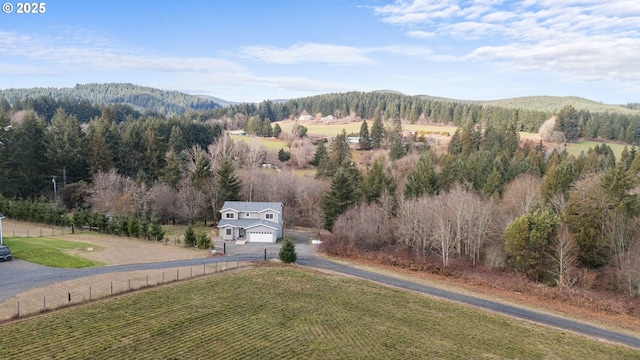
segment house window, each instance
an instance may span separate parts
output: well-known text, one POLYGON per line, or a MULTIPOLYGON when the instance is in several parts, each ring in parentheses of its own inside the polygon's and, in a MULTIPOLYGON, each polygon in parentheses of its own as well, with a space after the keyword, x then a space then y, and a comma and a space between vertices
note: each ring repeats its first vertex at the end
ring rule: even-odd
POLYGON ((226 213, 226 218, 229 219, 234 219, 234 213, 226 213))
POLYGON ((232 234, 232 229, 228 228, 226 230, 226 234, 227 236, 231 236, 232 234))
POLYGON ((245 217, 249 217, 251 215, 249 213, 245 213, 245 217))
POLYGON ((274 214, 267 213, 266 215, 265 213, 265 218, 270 220, 274 219, 274 214))

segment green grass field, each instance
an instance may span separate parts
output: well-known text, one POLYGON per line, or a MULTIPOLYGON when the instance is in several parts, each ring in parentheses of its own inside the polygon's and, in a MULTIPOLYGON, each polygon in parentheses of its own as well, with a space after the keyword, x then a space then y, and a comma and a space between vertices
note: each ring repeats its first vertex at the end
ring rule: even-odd
POLYGON ((100 249, 95 246, 87 243, 82 243, 55 239, 43 238, 5 238, 4 242, 11 250, 13 255, 16 259, 20 259, 47 266, 66 268, 80 268, 104 265, 102 263, 94 261, 78 256, 69 254, 64 251, 85 250, 92 247, 95 251, 100 249))
POLYGON ((412 293, 385 287, 367 281, 292 267, 270 266, 219 275, 131 294, 11 323, 0 325, 3 358, 100 359, 366 359, 606 359, 639 359, 640 351, 596 341, 561 331, 524 322, 412 293))
MULTIPOLYGON (((583 151, 587 153, 589 148, 594 148, 603 144, 601 143, 603 142, 582 140, 574 144, 567 144, 567 152, 577 157, 583 151)), ((611 147, 617 159, 620 159, 625 146, 624 144, 618 144, 608 143, 607 146, 611 147)), ((628 146, 629 150, 631 149, 631 146, 628 146)))
POLYGON ((264 146, 268 151, 273 151, 277 152, 281 148, 287 149, 286 143, 281 140, 273 138, 266 138, 249 136, 235 135, 229 135, 230 138, 235 141, 242 141, 250 145, 264 146))

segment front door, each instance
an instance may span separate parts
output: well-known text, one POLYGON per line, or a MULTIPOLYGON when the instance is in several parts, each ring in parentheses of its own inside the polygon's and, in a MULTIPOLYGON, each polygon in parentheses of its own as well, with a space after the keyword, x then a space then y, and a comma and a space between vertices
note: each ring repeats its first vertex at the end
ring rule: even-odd
POLYGON ((243 228, 239 228, 239 238, 244 238, 245 236, 245 229, 243 228))

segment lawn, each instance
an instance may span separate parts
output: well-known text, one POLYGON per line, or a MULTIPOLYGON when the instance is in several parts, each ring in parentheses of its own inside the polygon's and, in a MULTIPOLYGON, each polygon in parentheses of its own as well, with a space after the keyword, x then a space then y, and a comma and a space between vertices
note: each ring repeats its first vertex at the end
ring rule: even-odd
POLYGON ((276 152, 282 148, 287 149, 287 145, 284 141, 274 138, 268 138, 248 136, 236 135, 229 135, 230 138, 235 141, 242 141, 248 144, 253 145, 264 146, 267 150, 276 152))
POLYGON ((66 268, 83 268, 103 265, 102 263, 84 258, 70 253, 73 252, 92 251, 101 250, 94 245, 87 243, 67 241, 63 240, 46 238, 5 238, 4 242, 11 250, 14 258, 23 260, 47 266, 66 268))
POLYGON ((313 270, 286 266, 267 266, 238 272, 231 272, 174 285, 131 294, 11 323, 0 325, 4 358, 166 359, 239 359, 244 358, 279 359, 474 359, 486 358, 555 359, 639 359, 639 351, 598 341, 502 316, 353 278, 319 273, 313 270))

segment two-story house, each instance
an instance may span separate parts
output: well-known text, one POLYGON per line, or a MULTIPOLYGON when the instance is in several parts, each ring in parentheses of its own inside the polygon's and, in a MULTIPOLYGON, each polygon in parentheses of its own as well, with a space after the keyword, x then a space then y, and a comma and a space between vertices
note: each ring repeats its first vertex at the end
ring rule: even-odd
POLYGON ((220 237, 225 240, 245 240, 249 242, 268 242, 275 243, 278 238, 282 237, 283 220, 282 219, 282 203, 276 202, 250 202, 226 201, 221 210, 221 219, 218 225, 220 237))

